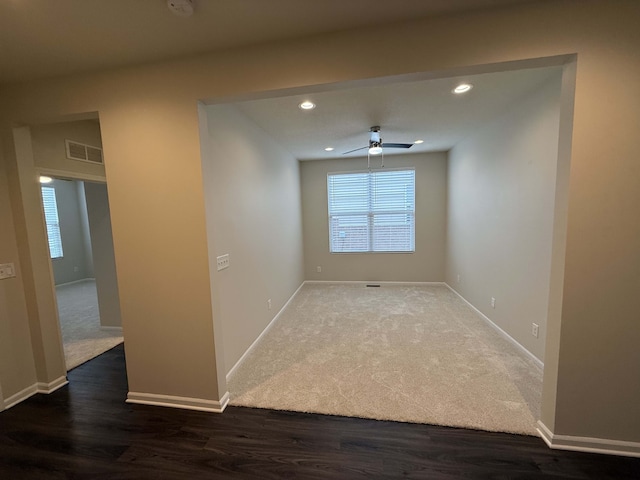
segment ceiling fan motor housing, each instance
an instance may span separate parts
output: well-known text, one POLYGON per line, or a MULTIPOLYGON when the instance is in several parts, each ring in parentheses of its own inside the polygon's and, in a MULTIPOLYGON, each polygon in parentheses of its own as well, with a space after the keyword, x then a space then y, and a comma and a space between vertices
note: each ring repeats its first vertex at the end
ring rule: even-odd
POLYGON ((380 132, 380 126, 372 126, 370 129, 370 147, 372 143, 374 143, 379 144, 376 146, 379 146, 382 142, 381 143, 380 132))

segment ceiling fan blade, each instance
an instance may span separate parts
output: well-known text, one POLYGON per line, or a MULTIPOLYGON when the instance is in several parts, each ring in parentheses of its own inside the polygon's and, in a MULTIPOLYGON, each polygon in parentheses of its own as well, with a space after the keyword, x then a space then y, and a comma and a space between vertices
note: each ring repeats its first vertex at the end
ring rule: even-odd
POLYGON ((383 142, 382 145, 383 148, 403 148, 407 149, 412 147, 414 145, 411 143, 393 143, 383 142))
POLYGON ((341 153, 344 155, 368 148, 368 146, 366 146, 358 148, 345 152, 341 153))

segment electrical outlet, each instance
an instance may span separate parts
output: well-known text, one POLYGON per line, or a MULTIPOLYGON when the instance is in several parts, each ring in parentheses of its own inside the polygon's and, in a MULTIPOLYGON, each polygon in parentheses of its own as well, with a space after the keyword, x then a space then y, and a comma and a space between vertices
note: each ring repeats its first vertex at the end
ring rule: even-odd
POLYGON ((230 265, 230 261, 229 254, 223 254, 225 255, 218 256, 217 259, 217 270, 219 271, 228 268, 230 265))
POLYGON ((539 334, 539 325, 535 323, 532 323, 532 335, 537 338, 538 338, 539 334))
POLYGON ((317 266, 316 269, 317 273, 321 273, 322 272, 322 268, 321 266, 317 266))
POLYGON ((271 299, 268 299, 267 302, 268 310, 271 310, 272 306, 272 302, 271 299))
POLYGON ((496 299, 493 297, 491 297, 491 307, 494 308, 495 308, 496 299))

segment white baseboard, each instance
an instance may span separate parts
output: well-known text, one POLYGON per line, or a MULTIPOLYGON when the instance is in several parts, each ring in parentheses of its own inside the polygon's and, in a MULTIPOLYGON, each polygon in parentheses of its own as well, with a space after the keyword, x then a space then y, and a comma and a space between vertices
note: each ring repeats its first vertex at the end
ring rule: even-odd
POLYGON ((510 335, 479 310, 458 292, 448 284, 445 281, 444 285, 446 286, 479 315, 484 319, 487 324, 493 328, 504 338, 511 343, 536 364, 540 369, 544 369, 544 363, 510 335))
POLYGON ((581 437, 565 435, 555 435, 540 421, 538 421, 538 432, 548 446, 553 449, 605 454, 623 456, 636 457, 640 457, 640 442, 633 442, 587 437, 581 437))
POLYGON ((38 393, 50 394, 69 383, 66 376, 64 375, 53 381, 48 383, 42 382, 38 382, 36 385, 38 393))
POLYGON ((43 382, 38 382, 26 388, 4 400, 4 409, 8 409, 27 399, 37 393, 49 394, 68 384, 66 376, 62 376, 57 379, 49 383, 43 382))
POLYGON ((320 284, 331 285, 329 284, 338 285, 378 285, 401 286, 446 286, 445 282, 417 282, 395 281, 338 281, 316 280, 305 280, 302 284, 320 284))
POLYGON ((217 413, 222 413, 228 404, 229 398, 229 392, 226 392, 219 401, 195 398, 155 394, 135 392, 128 392, 126 403, 168 407, 217 413))
POLYGON ((287 307, 290 303, 295 297, 307 281, 303 281, 302 283, 268 324, 261 333, 248 348, 240 358, 228 372, 226 375, 226 379, 228 382, 232 375, 248 356, 252 350, 256 347, 261 340, 276 322, 282 313, 287 307))
POLYGON ((58 284, 55 285, 55 287, 62 286, 66 286, 80 283, 88 281, 94 281, 95 283, 95 278, 93 277, 86 277, 88 278, 79 279, 74 281, 58 284))
POLYGON ((29 398, 38 392, 37 384, 33 384, 28 387, 9 397, 4 401, 4 410, 8 409, 29 398))
POLYGON ((105 331, 121 332, 123 331, 122 326, 100 326, 100 330, 105 331))

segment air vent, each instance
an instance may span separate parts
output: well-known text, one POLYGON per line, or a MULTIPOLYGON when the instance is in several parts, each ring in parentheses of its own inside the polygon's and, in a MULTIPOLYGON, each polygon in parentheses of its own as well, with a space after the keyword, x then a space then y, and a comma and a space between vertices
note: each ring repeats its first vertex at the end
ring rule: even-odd
POLYGON ((102 148, 92 146, 68 140, 65 140, 67 158, 82 161, 99 164, 103 164, 102 148))

